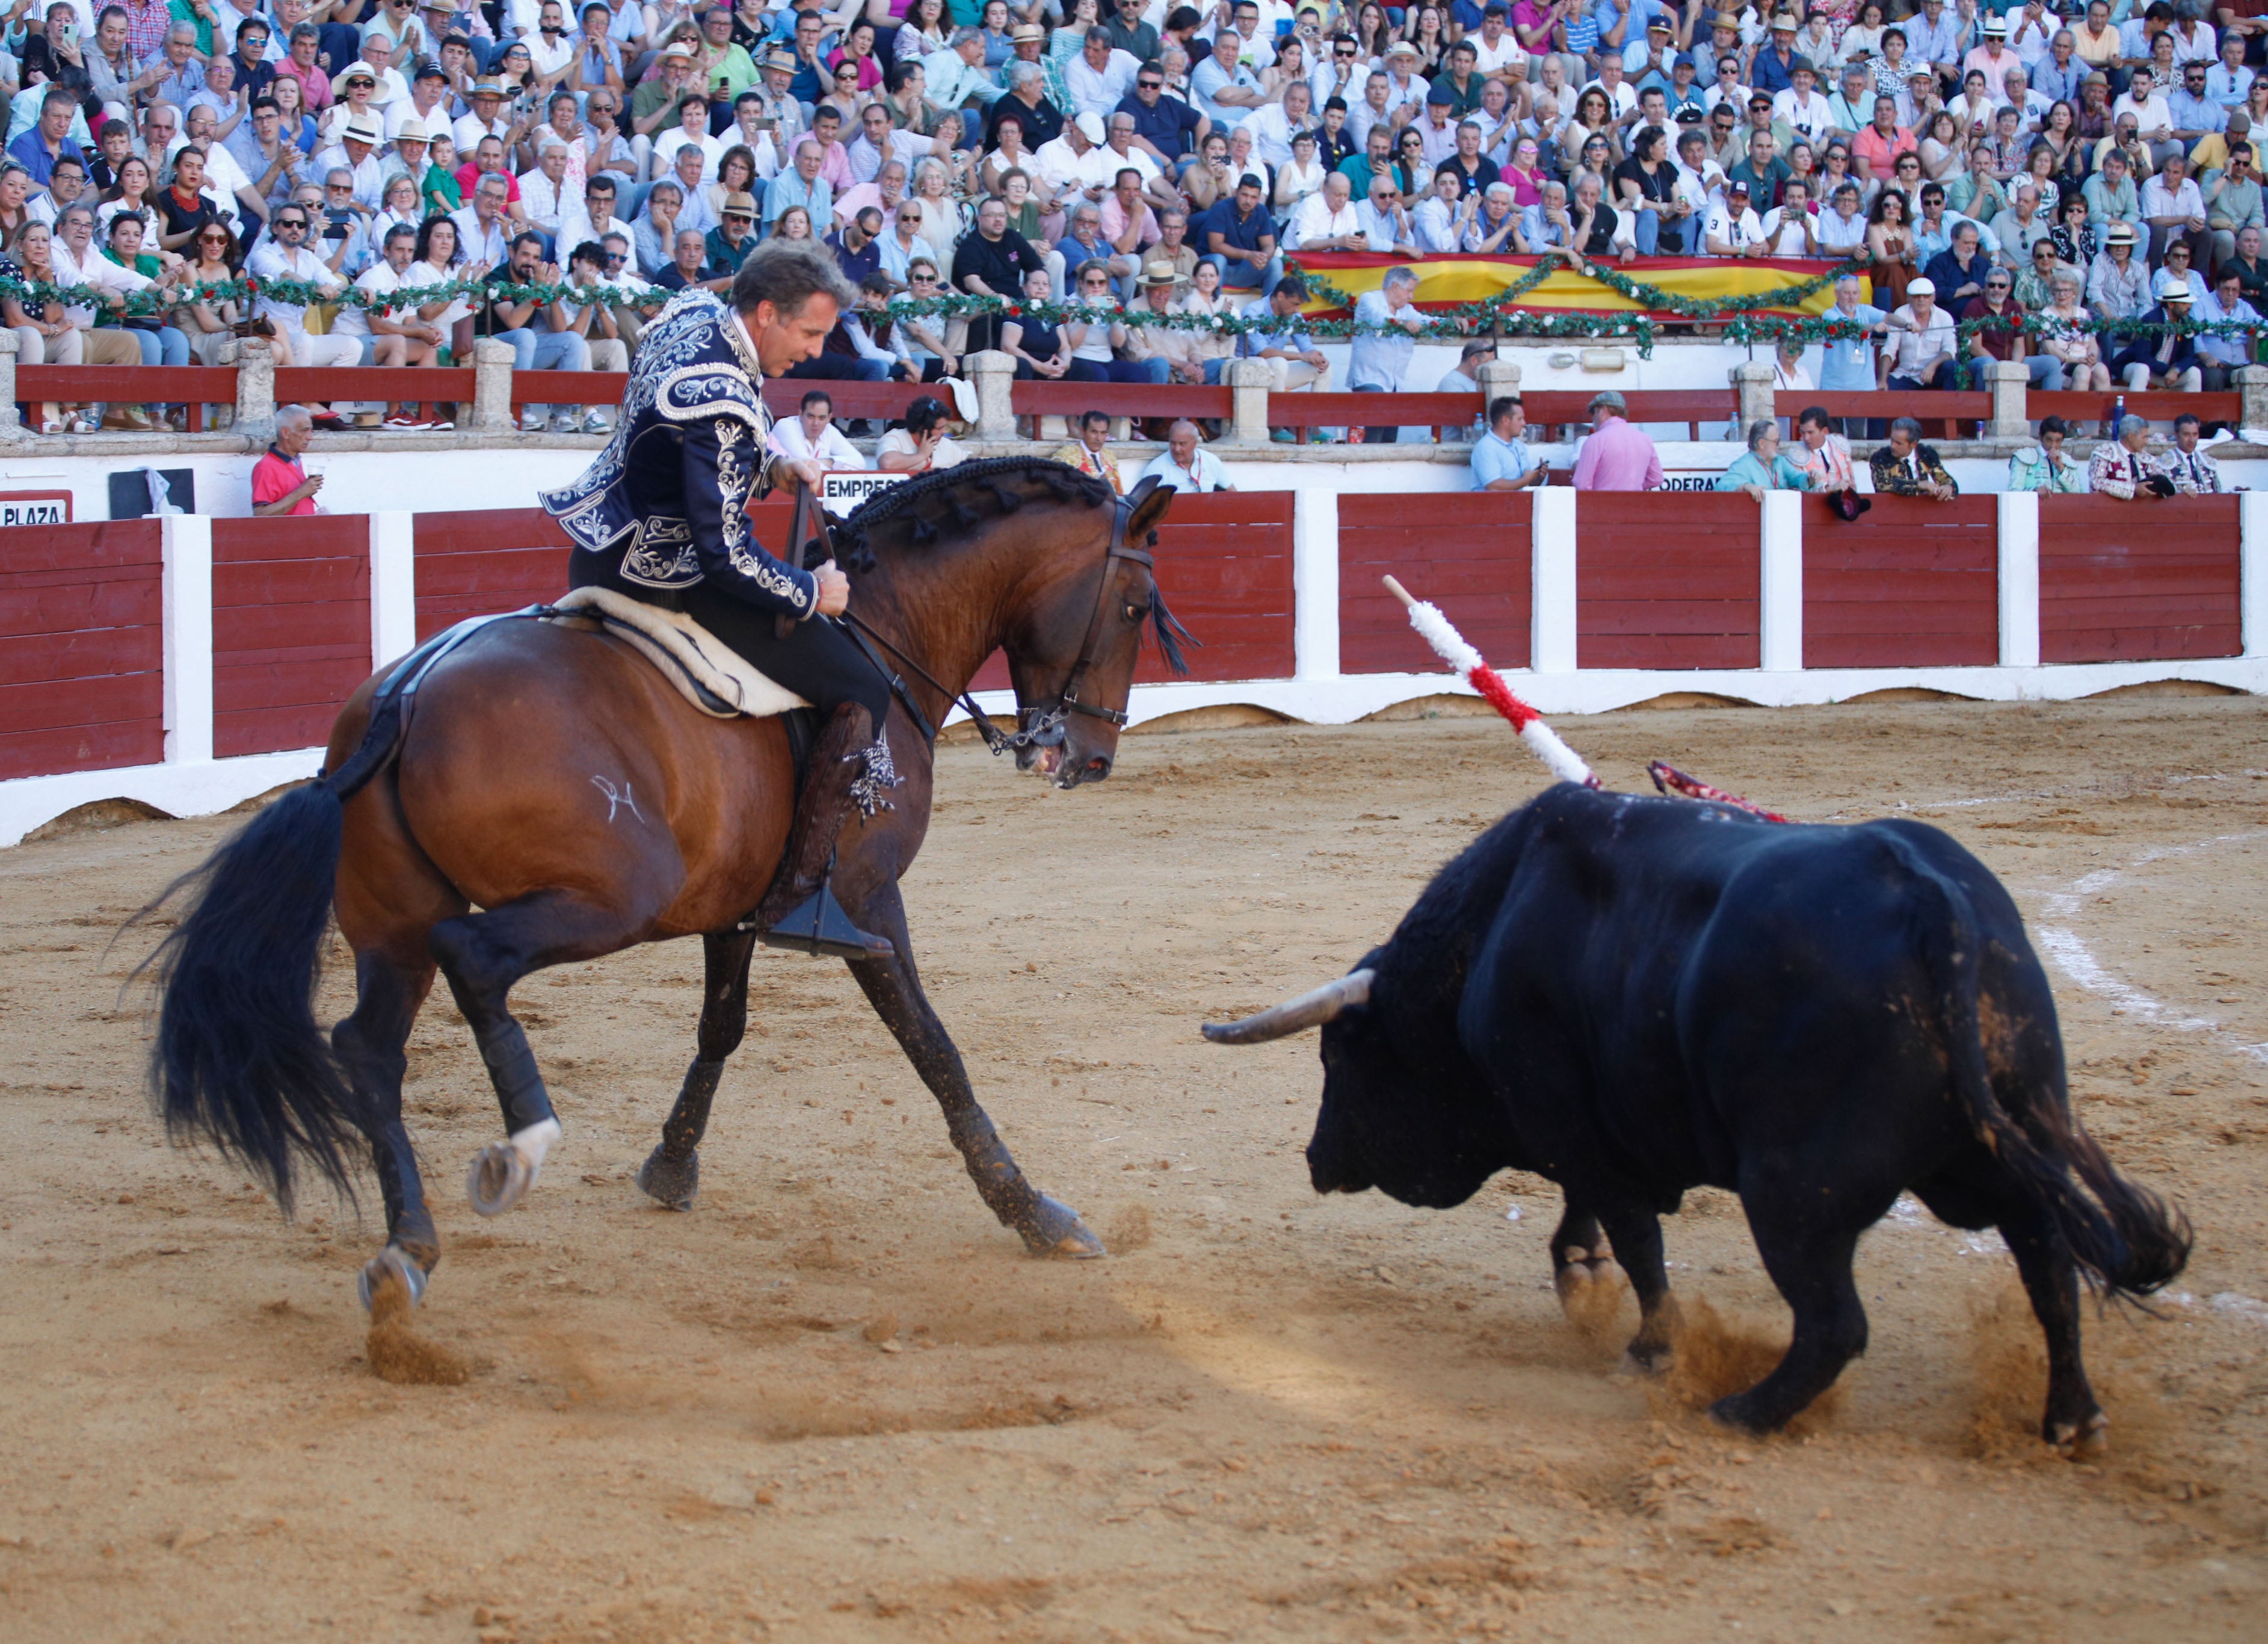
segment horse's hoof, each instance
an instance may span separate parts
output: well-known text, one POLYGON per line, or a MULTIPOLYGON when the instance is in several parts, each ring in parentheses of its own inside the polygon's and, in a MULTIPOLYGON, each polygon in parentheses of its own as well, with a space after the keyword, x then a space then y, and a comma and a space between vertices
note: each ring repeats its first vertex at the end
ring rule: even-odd
POLYGON ((1753 1435, 1761 1436, 1774 1430, 1774 1424, 1764 1419, 1752 1401, 1750 1394, 1743 1393, 1727 1397, 1709 1406, 1707 1413, 1712 1419, 1727 1427, 1753 1435))
POLYGON ((1660 1375, 1668 1370, 1674 1361, 1674 1348, 1668 1343, 1643 1347, 1634 1342, 1626 1349, 1624 1358, 1624 1367, 1633 1373, 1651 1377, 1660 1375))
POLYGON ((2050 1442, 2065 1456, 2075 1462, 2098 1461, 2108 1455, 2108 1418, 2098 1411, 2081 1427, 2067 1423, 2056 1424, 2049 1435, 2050 1442))
POLYGON ((1094 1259, 1108 1254, 1104 1243, 1071 1208, 1042 1195, 1032 1225, 1021 1233, 1028 1252, 1034 1256, 1065 1259, 1094 1259))
POLYGON ((467 1175, 467 1195, 472 1209, 486 1218, 499 1215, 514 1207, 534 1180, 534 1170, 521 1152, 508 1141, 490 1144, 475 1154, 467 1175))
POLYGON ((664 1206, 677 1212, 688 1212, 693 1208, 698 1188, 697 1150, 681 1161, 670 1160, 658 1145, 640 1168, 636 1178, 638 1188, 664 1206))
POLYGON ((377 1290, 389 1274, 400 1279, 406 1289, 413 1308, 421 1301, 429 1280, 425 1270, 397 1247, 389 1245, 364 1265, 357 1275, 357 1294, 365 1311, 372 1309, 377 1290))

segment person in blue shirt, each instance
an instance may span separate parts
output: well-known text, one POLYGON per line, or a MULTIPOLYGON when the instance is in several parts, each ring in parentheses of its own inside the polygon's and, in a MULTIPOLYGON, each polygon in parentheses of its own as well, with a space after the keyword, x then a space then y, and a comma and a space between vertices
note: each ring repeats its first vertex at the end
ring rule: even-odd
MULTIPOLYGON (((1887 311, 1859 301, 1860 281, 1855 275, 1846 275, 1836 281, 1834 306, 1825 318, 1844 321, 1864 330, 1860 337, 1823 339, 1818 386, 1823 393, 1875 392, 1879 388, 1874 337, 1887 334, 1887 311)), ((1882 437, 1867 433, 1867 419, 1843 419, 1841 431, 1848 438, 1882 437)))
POLYGON ((1778 490, 1806 491, 1812 489, 1811 475, 1779 453, 1780 440, 1777 419, 1766 417, 1752 422, 1747 431, 1747 449, 1713 484, 1717 491, 1745 491, 1761 503, 1765 491, 1778 490))
POLYGON ((7 154, 25 166, 37 186, 45 188, 52 178, 55 160, 65 151, 77 151, 69 140, 70 127, 79 105, 69 92, 59 88, 49 92, 43 101, 38 123, 7 145, 7 154))
POLYGON ((1246 173, 1232 195, 1217 203, 1190 225, 1203 254, 1221 269, 1225 289, 1272 292, 1281 276, 1281 263, 1277 253, 1279 239, 1277 226, 1262 203, 1265 188, 1256 174, 1246 173))
MULTIPOLYGON (((1270 328, 1248 331, 1238 339, 1239 358, 1265 361, 1270 370, 1270 391, 1278 392, 1328 386, 1328 361, 1298 317, 1308 294, 1303 280, 1295 276, 1283 279, 1270 293, 1241 309, 1240 318, 1270 328)), ((1287 428, 1271 429, 1271 440, 1296 443, 1296 431, 1287 428)), ((1313 437, 1320 443, 1326 436, 1318 429, 1313 437)))
POLYGON ((1793 66, 1798 58, 1794 48, 1797 26, 1793 16, 1784 12, 1772 20, 1768 43, 1755 53, 1750 70, 1751 90, 1773 93, 1793 89, 1793 66))
POLYGON ((1549 474, 1543 466, 1526 447, 1522 439, 1526 427, 1522 401, 1517 396, 1506 395, 1491 401, 1489 407, 1489 431, 1474 443, 1470 462, 1475 491, 1510 491, 1544 484, 1549 474))

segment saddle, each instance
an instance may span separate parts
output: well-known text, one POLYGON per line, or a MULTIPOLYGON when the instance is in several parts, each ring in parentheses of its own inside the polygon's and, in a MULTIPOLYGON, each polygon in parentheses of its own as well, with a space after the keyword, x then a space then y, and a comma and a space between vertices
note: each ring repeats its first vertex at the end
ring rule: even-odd
POLYGON ((715 718, 770 717, 810 705, 764 675, 687 615, 646 604, 606 587, 586 586, 571 592, 555 602, 549 620, 601 630, 624 641, 648 660, 700 711, 715 718))

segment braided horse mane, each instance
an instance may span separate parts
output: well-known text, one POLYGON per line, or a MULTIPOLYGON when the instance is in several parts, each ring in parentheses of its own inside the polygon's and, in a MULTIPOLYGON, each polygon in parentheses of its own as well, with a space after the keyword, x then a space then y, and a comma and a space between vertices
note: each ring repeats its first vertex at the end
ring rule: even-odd
MULTIPOLYGON (((836 527, 846 566, 865 572, 875 569, 871 537, 878 527, 901 525, 913 547, 925 547, 946 534, 966 534, 982 522, 981 500, 988 499, 1000 517, 1014 513, 1029 499, 1010 486, 1014 480, 1035 481, 1064 504, 1083 501, 1091 506, 1112 505, 1117 498, 1109 484, 1049 458, 1013 456, 976 460, 929 473, 883 490, 865 502, 836 527), (923 505, 942 505, 930 512, 923 505)), ((1188 673, 1182 643, 1197 644, 1168 609, 1152 579, 1152 614, 1161 652, 1176 675, 1188 673)))

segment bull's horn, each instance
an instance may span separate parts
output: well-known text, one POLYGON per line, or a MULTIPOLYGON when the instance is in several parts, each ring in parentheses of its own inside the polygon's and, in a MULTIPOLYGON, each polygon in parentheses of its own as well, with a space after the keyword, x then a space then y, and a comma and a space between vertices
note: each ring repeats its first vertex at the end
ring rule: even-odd
POLYGON ((1370 968, 1364 968, 1243 1020, 1226 1024, 1204 1023, 1201 1030, 1208 1040, 1218 1043, 1246 1044, 1276 1040, 1332 1021, 1344 1010, 1367 1003, 1375 972, 1370 968))

